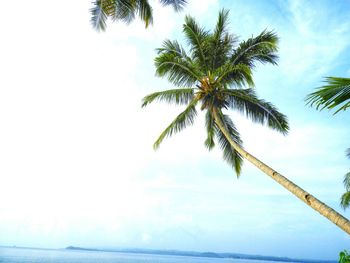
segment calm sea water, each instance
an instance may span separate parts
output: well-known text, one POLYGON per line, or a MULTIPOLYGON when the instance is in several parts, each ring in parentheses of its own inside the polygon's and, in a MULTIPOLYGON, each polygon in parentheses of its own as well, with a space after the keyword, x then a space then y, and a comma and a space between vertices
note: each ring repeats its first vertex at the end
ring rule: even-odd
POLYGON ((232 259, 225 259, 203 258, 198 257, 176 256, 159 255, 139 254, 128 253, 110 252, 82 251, 68 250, 56 250, 34 249, 12 248, 0 248, 0 262, 3 263, 186 263, 261 263, 272 263, 269 261, 264 261, 232 259))

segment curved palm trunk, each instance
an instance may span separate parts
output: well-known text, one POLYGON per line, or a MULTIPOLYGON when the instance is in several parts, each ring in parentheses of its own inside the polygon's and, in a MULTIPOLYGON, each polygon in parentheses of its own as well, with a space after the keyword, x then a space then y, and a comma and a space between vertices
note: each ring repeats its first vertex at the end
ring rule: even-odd
POLYGON ((227 139, 230 143, 233 148, 245 158, 270 177, 288 190, 301 200, 325 217, 331 221, 343 230, 349 234, 350 234, 350 221, 334 210, 289 180, 285 177, 277 172, 249 153, 242 148, 234 141, 228 132, 218 115, 217 111, 213 109, 213 116, 216 123, 227 139))

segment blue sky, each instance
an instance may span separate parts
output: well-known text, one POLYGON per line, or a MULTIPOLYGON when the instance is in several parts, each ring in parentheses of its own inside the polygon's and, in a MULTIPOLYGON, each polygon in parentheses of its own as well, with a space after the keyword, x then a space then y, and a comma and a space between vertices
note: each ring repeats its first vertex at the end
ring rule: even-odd
POLYGON ((185 14, 191 13, 207 28, 213 28, 219 10, 224 7, 230 9, 231 30, 242 39, 258 34, 266 28, 275 31, 280 39, 279 66, 258 66, 254 74, 257 91, 260 97, 273 103, 289 118, 291 130, 287 137, 254 124, 235 113, 230 113, 241 133, 247 150, 326 203, 349 218, 349 211, 343 212, 339 206, 343 175, 349 170, 349 161, 345 156, 345 149, 349 147, 349 113, 320 112, 305 106, 304 97, 322 83, 322 78, 329 75, 350 77, 350 1, 243 1, 191 0, 183 13, 178 14, 155 3, 155 25, 146 30, 139 20, 127 26, 123 24, 110 24, 106 33, 95 33, 89 25, 89 1, 51 1, 6 1, 4 10, 16 10, 16 15, 7 11, 0 18, 2 24, 0 98, 0 245, 51 247, 79 246, 134 247, 233 252, 295 257, 335 259, 341 249, 349 249, 349 236, 340 230, 248 163, 244 164, 242 176, 238 179, 228 165, 223 161, 219 149, 208 153, 203 144, 205 138, 203 116, 199 115, 196 125, 166 141, 157 152, 153 152, 152 145, 157 136, 181 109, 176 107, 159 104, 141 110, 141 100, 147 93, 172 87, 167 81, 155 77, 153 62, 155 50, 166 38, 182 40, 181 27, 185 14))

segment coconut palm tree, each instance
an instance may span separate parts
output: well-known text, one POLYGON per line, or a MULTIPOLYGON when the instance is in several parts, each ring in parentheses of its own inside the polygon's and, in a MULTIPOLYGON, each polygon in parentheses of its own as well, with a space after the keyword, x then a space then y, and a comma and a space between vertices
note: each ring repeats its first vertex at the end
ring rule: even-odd
POLYGON ((178 88, 153 93, 143 98, 143 107, 155 101, 164 101, 170 103, 187 105, 185 110, 177 116, 161 134, 154 144, 156 150, 164 139, 176 133, 193 124, 197 113, 197 105, 205 114, 207 137, 204 144, 210 151, 217 142, 223 151, 223 157, 234 169, 239 176, 241 170, 241 166, 243 158, 249 161, 296 196, 344 230, 350 234, 350 222, 334 210, 311 195, 243 149, 241 138, 230 116, 226 114, 226 110, 237 110, 253 121, 267 126, 283 134, 287 134, 289 128, 286 116, 281 113, 270 103, 258 98, 253 87, 252 71, 258 63, 265 63, 276 64, 277 56, 277 45, 278 39, 275 33, 265 30, 255 37, 239 43, 236 37, 229 33, 227 29, 229 12, 223 9, 219 14, 217 23, 213 31, 208 31, 198 25, 194 18, 186 15, 183 31, 189 46, 189 51, 185 50, 177 41, 165 40, 162 47, 158 49, 158 54, 155 59, 156 73, 159 77, 165 77, 178 88))
MULTIPOLYGON (((91 9, 91 22, 93 27, 98 31, 105 31, 106 27, 106 20, 109 18, 115 21, 121 21, 129 23, 138 15, 141 20, 145 23, 146 28, 153 23, 153 15, 152 8, 148 0, 97 0, 92 3, 94 5, 91 9)), ((164 5, 172 5, 175 11, 179 11, 183 8, 187 1, 188 0, 160 0, 160 3, 164 5)))

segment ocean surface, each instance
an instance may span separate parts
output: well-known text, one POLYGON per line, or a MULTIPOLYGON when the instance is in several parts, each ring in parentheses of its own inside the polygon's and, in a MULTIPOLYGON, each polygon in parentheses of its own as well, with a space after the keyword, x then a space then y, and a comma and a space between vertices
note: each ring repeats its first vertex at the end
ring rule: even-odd
POLYGON ((61 249, 63 250, 40 249, 18 248, 6 248, 0 247, 0 262, 3 263, 186 263, 261 263, 272 263, 272 261, 252 260, 231 259, 211 258, 199 257, 177 256, 146 254, 125 253, 113 252, 91 251, 69 250, 61 249))

